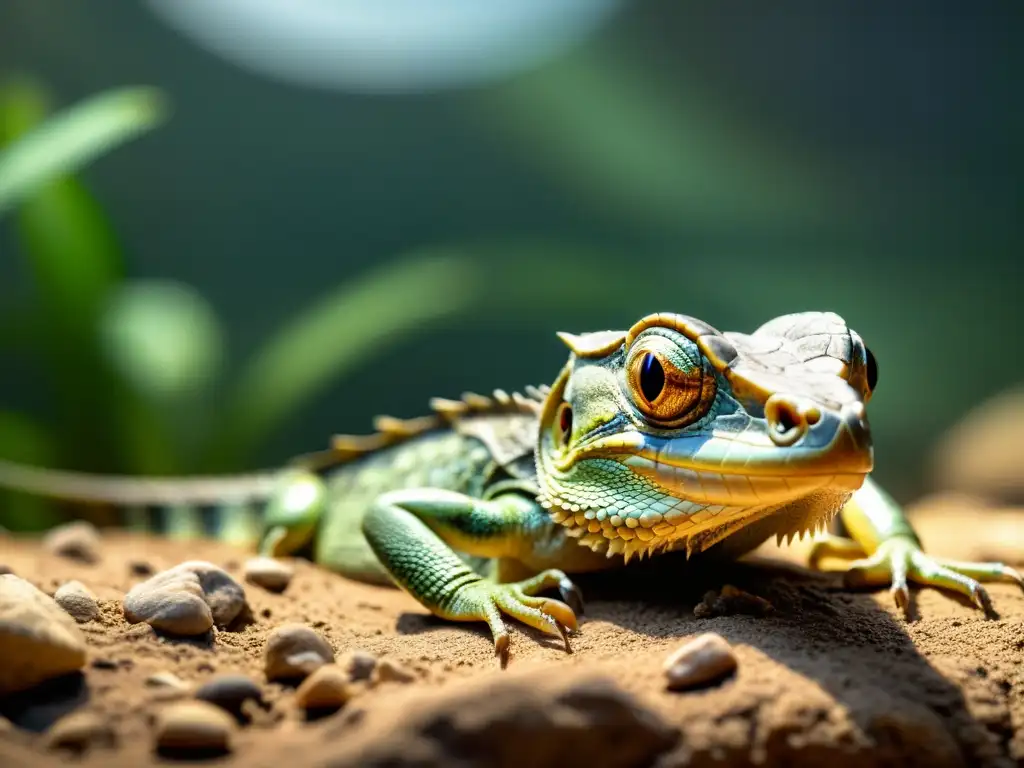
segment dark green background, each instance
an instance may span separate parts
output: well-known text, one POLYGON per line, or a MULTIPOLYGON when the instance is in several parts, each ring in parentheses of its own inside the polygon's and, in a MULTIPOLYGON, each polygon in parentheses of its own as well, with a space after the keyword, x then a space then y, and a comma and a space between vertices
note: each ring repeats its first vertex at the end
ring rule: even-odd
MULTIPOLYGON (((566 354, 552 333, 623 326, 653 310, 694 314, 723 329, 750 330, 774 314, 807 309, 834 309, 865 337, 880 362, 880 386, 872 408, 879 478, 904 499, 922 489, 929 445, 974 404, 1024 378, 1022 353, 1020 183, 1024 152, 1020 3, 882 2, 632 2, 589 41, 545 65, 497 84, 438 94, 371 96, 301 89, 241 72, 175 34, 134 3, 117 0, 5 0, 0 6, 0 73, 27 72, 49 84, 65 104, 112 86, 142 83, 165 88, 175 104, 169 125, 97 161, 82 177, 110 214, 128 252, 130 275, 179 279, 195 286, 216 306, 228 328, 234 366, 280 323, 328 287, 415 249, 452 246, 481 260, 517 259, 524 249, 543 260, 577 259, 553 281, 541 267, 531 279, 544 300, 521 290, 509 306, 446 323, 383 353, 302 411, 252 458, 257 466, 321 445, 332 432, 365 430, 375 412, 416 415, 429 397, 550 380, 566 354)), ((12 351, 0 350, 0 406, 39 414, 47 409, 39 372, 12 351)), ((0 303, 29 294, 10 229, 0 222, 0 303)), ((361 331, 338 327, 338 338, 361 331)))

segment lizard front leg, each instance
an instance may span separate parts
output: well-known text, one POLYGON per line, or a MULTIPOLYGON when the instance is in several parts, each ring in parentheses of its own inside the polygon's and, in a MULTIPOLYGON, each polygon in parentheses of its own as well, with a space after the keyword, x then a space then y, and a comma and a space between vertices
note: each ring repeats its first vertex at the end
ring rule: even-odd
POLYGON ((533 501, 517 493, 506 493, 485 501, 447 490, 420 488, 390 492, 379 497, 363 519, 363 532, 373 551, 396 583, 437 616, 458 621, 486 621, 492 633, 496 652, 504 666, 508 659, 509 637, 502 618, 503 613, 547 633, 562 637, 569 651, 567 630, 575 630, 578 622, 572 609, 562 601, 536 596, 538 592, 557 587, 566 595, 575 589, 562 571, 550 569, 523 581, 500 584, 473 571, 452 549, 482 557, 514 557, 536 526, 549 524, 543 511, 533 501))
POLYGON ((264 533, 260 545, 261 554, 269 556, 281 556, 291 554, 299 550, 310 541, 325 507, 326 488, 322 479, 313 472, 296 469, 282 474, 264 512, 264 533))
POLYGON ((869 477, 840 512, 842 521, 852 538, 832 537, 816 542, 810 556, 813 567, 825 556, 859 557, 851 563, 844 577, 849 586, 874 586, 891 585, 891 592, 899 608, 909 615, 909 582, 957 591, 967 596, 980 608, 988 613, 992 611, 990 599, 981 582, 992 581, 1013 581, 1024 587, 1024 578, 1013 568, 997 562, 972 563, 932 557, 923 551, 919 540, 898 504, 869 477))

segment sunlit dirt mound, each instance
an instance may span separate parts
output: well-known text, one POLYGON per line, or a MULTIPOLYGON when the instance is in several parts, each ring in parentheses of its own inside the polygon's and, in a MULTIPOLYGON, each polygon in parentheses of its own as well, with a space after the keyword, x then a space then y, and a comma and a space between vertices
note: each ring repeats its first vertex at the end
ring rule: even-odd
MULTIPOLYGON (((249 708, 231 728, 222 756, 197 751, 187 759, 215 759, 217 765, 592 765, 911 765, 1024 765, 1024 594, 1012 585, 993 585, 990 592, 1001 618, 987 619, 966 602, 929 589, 914 591, 918 619, 908 624, 897 614, 886 591, 849 593, 834 574, 814 574, 801 568, 804 546, 763 550, 753 562, 699 574, 673 558, 580 581, 587 599, 585 619, 568 656, 559 642, 516 625, 509 669, 499 670, 484 626, 441 623, 399 591, 357 584, 302 562, 282 595, 242 582, 241 567, 248 554, 213 542, 183 543, 105 532, 94 565, 46 553, 38 541, 2 539, 0 563, 49 594, 74 578, 98 596, 101 616, 81 624, 88 656, 82 673, 0 700, 0 766, 55 764, 73 758, 83 766, 137 766, 166 761, 154 749, 163 711, 192 696, 196 687, 227 674, 245 674, 259 687, 264 705, 249 708), (252 616, 237 626, 189 640, 175 639, 124 619, 122 599, 148 565, 157 571, 196 558, 220 565, 244 584, 252 616), (327 639, 338 657, 359 648, 412 673, 413 680, 358 684, 340 711, 314 718, 297 706, 294 685, 265 680, 263 652, 268 633, 288 622, 304 623, 327 639), (668 692, 661 663, 682 641, 704 632, 717 632, 731 643, 739 663, 736 673, 722 682, 690 692, 668 692), (776 610, 767 615, 695 618, 692 611, 707 590, 730 584, 770 600, 776 610), (169 672, 185 684, 184 690, 153 683, 169 672), (90 713, 80 731, 68 727, 68 715, 90 713)), ((1024 559, 1024 511, 975 507, 967 497, 944 497, 917 506, 914 522, 937 555, 1024 559)))

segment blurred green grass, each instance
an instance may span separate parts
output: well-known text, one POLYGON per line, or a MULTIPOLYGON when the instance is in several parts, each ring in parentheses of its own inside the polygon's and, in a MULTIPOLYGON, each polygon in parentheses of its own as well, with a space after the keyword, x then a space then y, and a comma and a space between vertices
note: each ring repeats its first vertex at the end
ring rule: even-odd
MULTIPOLYGON (((545 248, 527 244, 492 247, 465 244, 408 253, 328 290, 272 333, 231 379, 226 376, 227 334, 216 310, 196 289, 178 281, 129 279, 125 255, 101 204, 72 173, 128 140, 160 126, 167 115, 167 97, 152 88, 118 89, 51 115, 49 93, 40 85, 23 77, 0 88, 0 123, 4 128, 0 157, 0 213, 15 217, 20 257, 32 282, 32 302, 11 318, 6 342, 32 358, 51 392, 49 420, 37 422, 17 411, 0 411, 0 457, 38 465, 146 475, 221 472, 249 468, 254 455, 287 421, 332 384, 413 335, 427 332, 441 319, 477 312, 516 317, 524 307, 583 309, 614 301, 621 287, 592 270, 592 253, 562 251, 555 263, 545 248)), ((39 530, 57 519, 50 503, 0 489, 0 523, 14 530, 39 530)), ((91 516, 102 519, 108 510, 94 509, 91 516)))

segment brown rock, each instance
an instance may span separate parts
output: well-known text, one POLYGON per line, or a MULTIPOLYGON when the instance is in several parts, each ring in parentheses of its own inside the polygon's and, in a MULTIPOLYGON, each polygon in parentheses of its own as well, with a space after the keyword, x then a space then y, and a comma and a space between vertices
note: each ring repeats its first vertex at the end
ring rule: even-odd
POLYGON ((358 649, 344 653, 338 665, 348 674, 349 681, 358 682, 370 680, 377 665, 378 660, 376 656, 364 650, 358 649))
POLYGON ((80 582, 72 580, 62 585, 54 594, 54 601, 79 623, 91 621, 99 618, 101 614, 97 600, 94 594, 80 582))
POLYGON ((43 539, 43 545, 45 549, 53 554, 91 564, 97 562, 100 556, 101 541, 99 532, 95 526, 85 521, 77 521, 56 527, 47 533, 43 539))
POLYGON ((677 731, 608 678, 580 671, 554 675, 548 669, 524 674, 512 672, 455 686, 441 692, 424 690, 422 694, 410 696, 402 708, 402 716, 396 718, 394 708, 383 707, 366 710, 362 729, 332 743, 333 753, 324 762, 335 768, 368 765, 410 766, 419 765, 584 766, 619 768, 652 764, 676 743, 677 731))
POLYGON ((234 716, 238 722, 244 722, 243 707, 246 701, 253 701, 258 704, 263 704, 263 694, 259 685, 249 678, 243 675, 221 675, 209 681, 196 690, 194 695, 196 699, 206 701, 219 707, 234 716))
POLYGON ((335 710, 341 707, 352 697, 353 693, 349 680, 349 676, 343 669, 333 664, 328 664, 318 668, 303 681, 296 691, 295 698, 296 704, 306 710, 335 710))
POLYGON ((102 718, 96 714, 88 712, 76 712, 59 719, 46 734, 46 743, 49 749, 62 749, 81 754, 92 747, 114 748, 117 742, 116 735, 112 727, 102 718))
POLYGON ((149 577, 155 573, 155 569, 149 562, 142 560, 131 560, 128 564, 129 571, 132 576, 141 577, 149 577))
POLYGON ((0 576, 0 660, 0 695, 27 689, 52 678, 79 670, 86 663, 86 650, 84 638, 74 620, 58 606, 54 600, 19 577, 9 574, 0 576))
POLYGON ((767 600, 727 584, 723 586, 720 592, 709 591, 704 595, 701 603, 694 607, 693 613, 696 618, 708 618, 735 615, 766 616, 774 611, 774 606, 767 600))
POLYGON ((236 728, 234 719, 220 708, 202 701, 191 701, 171 704, 158 714, 155 731, 155 745, 158 751, 172 755, 191 752, 220 753, 230 751, 232 736, 236 728))
POLYGON ((377 684, 389 682, 406 683, 412 682, 416 679, 416 675, 412 671, 400 664, 390 659, 385 658, 379 660, 375 667, 372 676, 372 680, 373 684, 377 684))
POLYGON ((146 622, 155 628, 177 635, 197 635, 205 633, 215 625, 222 628, 230 624, 247 606, 244 589, 224 570, 210 563, 201 561, 189 561, 162 572, 135 586, 125 597, 123 602, 125 617, 131 623, 146 622))
POLYGON ((705 633, 680 647, 667 658, 663 666, 667 682, 667 687, 671 690, 682 690, 700 686, 721 679, 735 671, 737 667, 737 661, 727 641, 716 633, 705 633))
POLYGON ((294 569, 285 562, 269 557, 258 557, 247 560, 244 566, 244 576, 247 581, 257 585, 271 592, 283 592, 289 584, 294 574, 294 569))
POLYGON ((333 649, 323 637, 308 627, 298 624, 287 624, 276 629, 268 636, 264 650, 264 669, 268 680, 293 680, 305 678, 317 668, 334 661, 333 649))

